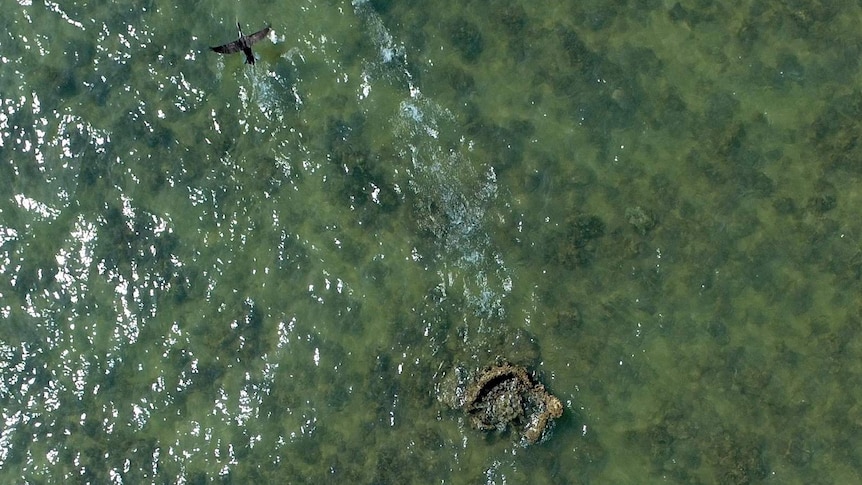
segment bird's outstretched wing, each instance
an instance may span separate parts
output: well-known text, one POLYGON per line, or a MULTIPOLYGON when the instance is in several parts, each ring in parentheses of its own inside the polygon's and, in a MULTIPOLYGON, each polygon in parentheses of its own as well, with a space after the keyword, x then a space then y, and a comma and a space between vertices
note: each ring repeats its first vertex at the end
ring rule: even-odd
POLYGON ((250 46, 251 45, 267 37, 271 30, 271 26, 268 26, 263 29, 247 36, 248 41, 250 46))
POLYGON ((215 47, 211 47, 211 50, 223 54, 228 54, 242 51, 245 54, 247 63, 251 64, 255 63, 253 54, 250 47, 255 43, 265 38, 271 32, 271 27, 268 26, 261 30, 252 34, 246 36, 242 34, 241 27, 238 22, 237 26, 240 37, 235 41, 215 47))
POLYGON ((211 47, 211 51, 212 50, 218 53, 224 54, 228 54, 238 52, 242 50, 242 46, 239 40, 226 44, 215 47, 211 47))

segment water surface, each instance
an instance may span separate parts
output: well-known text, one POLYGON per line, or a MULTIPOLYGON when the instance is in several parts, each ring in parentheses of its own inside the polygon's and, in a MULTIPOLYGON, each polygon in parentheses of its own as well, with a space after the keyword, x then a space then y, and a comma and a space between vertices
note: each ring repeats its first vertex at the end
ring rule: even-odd
POLYGON ((860 125, 859 6, 667 3, 547 2, 410 2, 364 1, 144 4, 39 3, 22 0, 3 9, 0 34, 0 361, 3 430, 0 434, 0 475, 9 483, 687 483, 852 483, 860 480, 860 284, 860 125), (473 373, 501 356, 529 367, 567 407, 545 442, 526 447, 510 434, 481 434, 439 399, 456 368, 473 373), (256 66, 207 50, 232 39, 237 19, 249 33, 271 23, 275 33, 255 47, 256 66))

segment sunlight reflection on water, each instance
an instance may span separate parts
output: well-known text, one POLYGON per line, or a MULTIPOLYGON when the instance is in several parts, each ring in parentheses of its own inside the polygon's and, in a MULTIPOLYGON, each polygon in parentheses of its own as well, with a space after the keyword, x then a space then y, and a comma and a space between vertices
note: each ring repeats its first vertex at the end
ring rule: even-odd
POLYGON ((425 11, 407 3, 357 0, 330 4, 303 0, 262 16, 252 8, 237 20, 235 7, 185 3, 173 7, 19 2, 5 12, 0 88, 0 399, 0 470, 14 482, 197 483, 219 478, 246 483, 556 483, 652 476, 684 483, 725 479, 754 482, 772 473, 815 479, 825 469, 853 478, 853 401, 857 297, 856 178, 854 65, 844 57, 855 33, 838 48, 812 32, 852 25, 822 5, 729 12, 727 5, 701 5, 703 17, 681 5, 646 4, 622 11, 575 2, 548 5, 507 0, 488 8, 473 3, 437 2, 425 11), (526 449, 503 434, 477 433, 459 412, 443 405, 451 375, 462 381, 499 355, 516 356, 568 404, 551 441, 526 449), (272 21, 274 33, 255 47, 256 65, 208 51, 236 20, 252 25, 272 21), (793 28, 793 50, 771 26, 773 22, 793 28), (775 106, 800 116, 773 116, 775 106))
MULTIPOLYGON (((6 336, 3 396, 7 403, 0 461, 28 480, 51 475, 48 467, 68 466, 65 476, 118 482, 121 476, 153 477, 165 473, 183 482, 200 473, 229 474, 253 448, 293 449, 320 434, 362 429, 355 418, 337 418, 328 407, 375 406, 354 385, 367 379, 405 379, 426 365, 423 349, 374 348, 366 351, 350 347, 370 338, 379 330, 348 329, 347 339, 338 336, 338 321, 355 320, 368 292, 380 293, 357 276, 355 263, 342 256, 361 242, 343 229, 357 222, 319 194, 341 169, 331 170, 314 128, 321 121, 303 118, 304 98, 316 94, 305 79, 309 62, 321 63, 330 72, 318 71, 313 82, 322 88, 321 78, 346 87, 367 110, 379 110, 396 123, 394 136, 413 175, 408 186, 425 203, 442 207, 432 228, 442 251, 454 254, 458 273, 480 273, 474 281, 447 270, 446 285, 461 285, 477 313, 501 315, 503 290, 490 288, 483 268, 505 275, 502 259, 488 252, 488 237, 483 232, 484 206, 496 196, 493 169, 484 177, 474 174, 467 159, 438 145, 439 125, 454 122, 444 110, 423 97, 415 85, 403 91, 400 110, 390 112, 375 96, 400 48, 382 47, 383 58, 366 62, 360 76, 340 57, 338 35, 301 34, 273 72, 259 67, 228 80, 229 61, 218 61, 221 82, 237 82, 237 108, 223 110, 211 84, 196 83, 194 71, 177 71, 165 62, 168 57, 188 67, 199 58, 165 52, 144 66, 131 62, 163 41, 148 24, 99 24, 92 70, 63 66, 74 102, 61 107, 56 97, 39 94, 47 86, 19 87, 20 96, 3 99, 1 146, 16 153, 7 168, 17 177, 14 205, 3 209, 29 221, 3 227, 4 274, 9 274, 17 303, 3 306, 5 319, 20 319, 27 332, 6 336), (306 217, 298 204, 312 204, 321 223, 306 217), (21 447, 19 435, 33 433, 34 445, 21 447), (184 125, 190 122, 201 132, 190 138, 184 125), (360 363, 369 356, 378 363, 371 370, 360 363), (280 306, 279 297, 294 303, 280 306)), ((378 416, 392 429, 402 422, 404 391, 394 381, 376 386, 385 397, 378 416)), ((374 262, 382 268, 422 261, 415 244, 399 250, 371 246, 374 262)), ((356 6, 376 37, 392 40, 375 14, 356 6)), ((380 180, 368 182, 371 207, 388 203, 380 180)), ((54 4, 50 10, 76 29, 87 30, 93 22, 76 22, 54 4)), ((431 321, 414 330, 430 338, 431 321)), ((388 322, 371 320, 363 325, 389 327, 388 322)), ((351 212, 365 203, 352 198, 351 212)), ((50 55, 37 36, 36 48, 50 55)), ((23 50, 34 48, 22 36, 23 50)), ((410 77, 407 66, 397 75, 410 77)))

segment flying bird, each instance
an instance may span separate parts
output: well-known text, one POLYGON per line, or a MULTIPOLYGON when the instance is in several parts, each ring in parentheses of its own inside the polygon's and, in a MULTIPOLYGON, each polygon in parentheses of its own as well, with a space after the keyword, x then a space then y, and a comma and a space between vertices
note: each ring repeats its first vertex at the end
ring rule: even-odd
POLYGON ((215 47, 211 47, 211 50, 223 54, 228 54, 242 51, 245 55, 247 64, 255 65, 255 59, 251 47, 253 44, 261 40, 267 36, 271 30, 270 25, 261 30, 247 36, 243 35, 239 21, 237 25, 239 35, 238 39, 229 43, 215 47))

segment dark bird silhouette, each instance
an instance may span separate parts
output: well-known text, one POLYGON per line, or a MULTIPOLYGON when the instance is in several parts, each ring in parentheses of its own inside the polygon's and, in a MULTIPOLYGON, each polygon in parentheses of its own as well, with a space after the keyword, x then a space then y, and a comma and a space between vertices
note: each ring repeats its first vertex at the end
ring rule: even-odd
POLYGON ((247 36, 243 35, 239 21, 237 25, 239 35, 238 39, 229 43, 215 47, 211 47, 211 50, 223 54, 228 54, 242 51, 246 57, 246 63, 254 65, 255 61, 251 47, 255 43, 261 40, 267 36, 271 30, 270 25, 261 30, 247 36))

